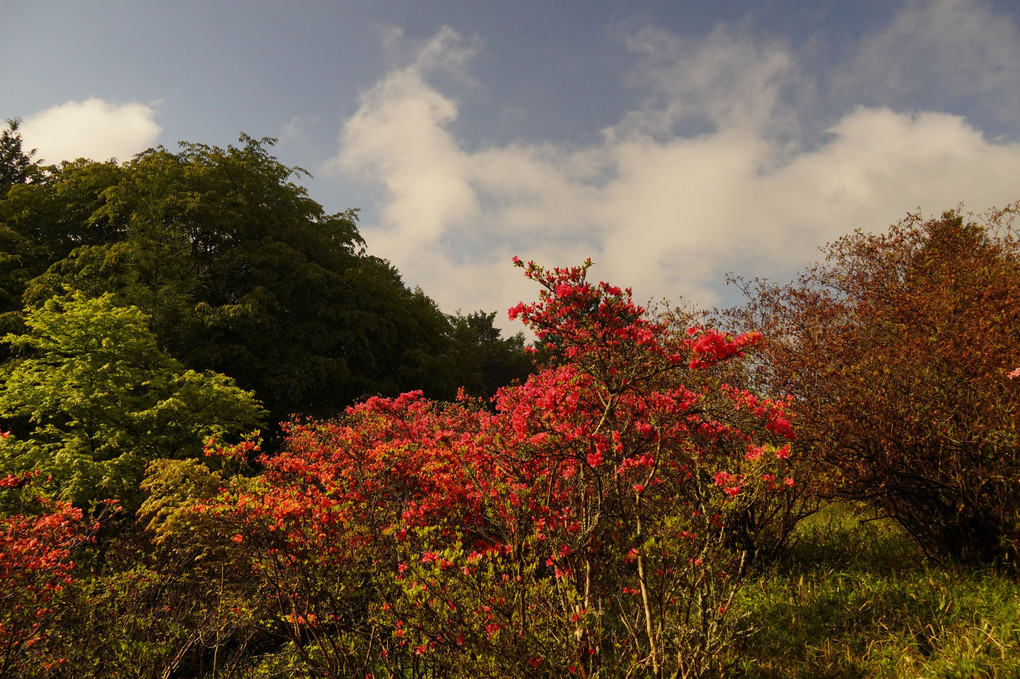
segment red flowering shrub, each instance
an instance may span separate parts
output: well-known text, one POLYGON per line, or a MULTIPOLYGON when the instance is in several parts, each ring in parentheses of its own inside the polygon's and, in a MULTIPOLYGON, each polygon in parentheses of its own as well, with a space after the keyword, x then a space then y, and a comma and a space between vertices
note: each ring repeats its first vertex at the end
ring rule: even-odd
POLYGON ((525 274, 543 286, 539 302, 513 309, 547 346, 550 364, 522 385, 501 389, 491 411, 466 398, 455 404, 434 404, 415 394, 366 401, 337 421, 291 424, 283 453, 262 459, 264 474, 254 479, 237 479, 205 510, 223 519, 273 607, 266 620, 316 674, 330 676, 398 674, 425 663, 452 676, 588 676, 599 675, 702 676, 712 669, 732 628, 731 601, 744 571, 745 555, 729 540, 728 523, 761 499, 787 491, 786 459, 793 433, 782 402, 770 401, 695 375, 756 345, 760 338, 753 334, 732 337, 714 330, 694 328, 679 337, 632 302, 630 291, 586 282, 588 264, 549 271, 528 263, 525 274))
MULTIPOLYGON (((66 503, 55 503, 47 508, 47 513, 35 516, 17 514, 0 520, 0 678, 25 676, 30 669, 36 671, 63 661, 47 647, 48 630, 59 613, 58 604, 64 586, 72 582, 71 572, 74 566, 70 558, 70 550, 80 537, 82 512, 66 503)), ((0 488, 18 488, 26 483, 27 478, 8 475, 0 480, 0 488)))

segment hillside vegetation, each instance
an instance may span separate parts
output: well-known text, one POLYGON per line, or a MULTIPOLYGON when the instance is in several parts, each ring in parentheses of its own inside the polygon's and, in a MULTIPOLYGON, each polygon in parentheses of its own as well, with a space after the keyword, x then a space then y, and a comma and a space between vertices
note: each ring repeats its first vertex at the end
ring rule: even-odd
POLYGON ((153 148, 124 163, 34 164, 12 123, 0 138, 0 371, 0 677, 231 677, 1020 677, 1019 510, 1020 252, 1010 224, 1016 205, 975 218, 953 210, 929 221, 915 215, 875 235, 856 232, 825 248, 826 259, 787 285, 741 280, 747 304, 721 313, 644 309, 621 287, 588 279, 593 263, 551 268, 514 259, 538 295, 509 310, 538 340, 500 336, 491 311, 446 315, 420 290, 408 290, 391 264, 367 254, 352 211, 328 216, 269 152, 273 142, 242 136, 238 147, 153 148))

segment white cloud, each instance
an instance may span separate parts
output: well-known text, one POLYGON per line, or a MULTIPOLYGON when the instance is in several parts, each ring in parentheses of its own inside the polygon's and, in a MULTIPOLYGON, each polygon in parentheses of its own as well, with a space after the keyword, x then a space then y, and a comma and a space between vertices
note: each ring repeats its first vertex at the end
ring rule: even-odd
POLYGON ((37 157, 50 164, 82 157, 103 161, 113 158, 125 160, 153 145, 161 130, 154 118, 155 112, 152 107, 137 103, 114 105, 97 98, 91 98, 80 102, 70 101, 33 115, 23 122, 21 130, 26 147, 38 149, 37 157))
MULTIPOLYGON (((467 78, 466 65, 475 50, 450 29, 444 26, 434 38, 421 45, 409 66, 391 73, 361 96, 359 110, 345 125, 342 142, 345 151, 332 163, 355 175, 367 176, 385 186, 389 198, 381 211, 386 234, 379 237, 384 255, 396 263, 405 261, 424 248, 434 247, 446 231, 478 216, 479 208, 474 191, 468 184, 469 159, 444 128, 457 117, 457 105, 428 84, 425 79, 427 74, 444 73, 467 78)), ((386 38, 387 42, 397 41, 403 34, 391 29, 386 38)))
MULTIPOLYGON (((549 265, 574 265, 590 256, 596 263, 593 276, 635 289, 638 299, 684 296, 706 306, 719 302, 725 272, 786 278, 816 257, 818 246, 857 227, 880 230, 919 206, 935 213, 964 201, 974 211, 1020 199, 1014 178, 1020 175, 1020 144, 992 142, 962 117, 936 111, 910 112, 875 106, 848 109, 834 119, 822 142, 808 147, 797 142, 798 101, 816 96, 816 84, 801 71, 795 54, 782 43, 760 43, 720 28, 700 41, 681 40, 656 28, 632 32, 627 43, 641 56, 634 78, 649 92, 642 103, 605 132, 603 142, 586 148, 520 142, 472 150, 451 132, 459 106, 430 82, 437 73, 463 74, 476 47, 445 28, 407 61, 362 95, 360 108, 344 127, 334 165, 372 185, 384 187, 379 223, 362 225, 371 252, 391 260, 410 284, 419 284, 446 309, 504 309, 537 293, 508 263, 513 253, 549 265), (705 126, 696 134, 683 131, 691 120, 705 126)), ((921 11, 912 3, 904 13, 921 11)))

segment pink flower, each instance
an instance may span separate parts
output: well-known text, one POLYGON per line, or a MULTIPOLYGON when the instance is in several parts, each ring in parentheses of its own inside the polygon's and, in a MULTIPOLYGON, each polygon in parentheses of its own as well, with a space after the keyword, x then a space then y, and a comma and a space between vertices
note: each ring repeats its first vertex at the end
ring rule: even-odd
POLYGON ((1019 377, 1020 377, 1020 366, 1009 373, 1008 372, 1007 376, 1009 379, 1013 379, 1019 377))
POLYGON ((732 474, 724 471, 718 471, 714 476, 714 481, 715 485, 720 486, 724 485, 731 481, 735 478, 732 474))

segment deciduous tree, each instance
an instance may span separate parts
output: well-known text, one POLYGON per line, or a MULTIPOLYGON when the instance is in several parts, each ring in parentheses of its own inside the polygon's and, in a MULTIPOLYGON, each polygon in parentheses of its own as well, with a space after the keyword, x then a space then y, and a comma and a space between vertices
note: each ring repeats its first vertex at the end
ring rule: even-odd
POLYGON ((23 303, 39 304, 69 287, 95 296, 112 292, 120 306, 136 306, 146 314, 160 346, 191 369, 222 372, 259 396, 269 410, 273 424, 296 413, 330 417, 359 397, 421 388, 432 397, 453 399, 459 386, 478 379, 461 359, 474 349, 457 344, 472 341, 420 290, 410 290, 390 263, 367 254, 357 228, 355 209, 330 215, 292 180, 304 172, 281 163, 269 153, 274 141, 241 136, 241 145, 222 148, 184 142, 176 154, 164 148, 151 149, 122 164, 81 161, 51 168, 44 181, 16 187, 0 204, 0 304, 13 315, 5 329, 16 333, 23 303))
POLYGON ((897 520, 931 553, 971 562, 1014 562, 1020 552, 1020 445, 1016 425, 1020 391, 1006 376, 1020 361, 1020 243, 1010 225, 1018 204, 977 219, 952 210, 933 220, 911 215, 882 234, 853 233, 824 248, 826 260, 807 269, 795 282, 782 286, 756 280, 747 286, 748 304, 733 315, 747 328, 759 330, 768 338, 760 352, 752 383, 773 394, 792 394, 804 456, 816 456, 828 463, 829 479, 840 494, 870 502, 897 520))
POLYGON ((4 195, 9 187, 15 184, 27 183, 38 174, 39 169, 32 158, 35 154, 35 150, 25 150, 19 129, 20 121, 16 119, 8 119, 6 129, 0 131, 0 199, 4 195))
POLYGON ((190 371, 158 347, 145 315, 135 307, 116 307, 110 294, 90 300, 79 291, 27 311, 27 333, 2 338, 22 355, 6 368, 0 392, 0 415, 16 427, 16 435, 3 443, 0 472, 35 471, 52 477, 50 490, 61 499, 81 506, 112 497, 134 506, 138 499, 138 488, 146 462, 154 459, 200 457, 208 438, 221 435, 235 440, 258 427, 263 412, 252 394, 244 391, 223 375, 190 371))

